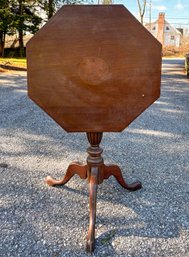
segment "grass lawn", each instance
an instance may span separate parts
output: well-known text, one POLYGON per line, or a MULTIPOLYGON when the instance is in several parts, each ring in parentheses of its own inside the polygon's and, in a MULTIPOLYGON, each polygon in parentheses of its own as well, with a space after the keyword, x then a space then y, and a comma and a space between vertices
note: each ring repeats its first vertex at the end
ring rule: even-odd
POLYGON ((26 58, 0 58, 0 65, 4 65, 16 67, 26 68, 26 58))

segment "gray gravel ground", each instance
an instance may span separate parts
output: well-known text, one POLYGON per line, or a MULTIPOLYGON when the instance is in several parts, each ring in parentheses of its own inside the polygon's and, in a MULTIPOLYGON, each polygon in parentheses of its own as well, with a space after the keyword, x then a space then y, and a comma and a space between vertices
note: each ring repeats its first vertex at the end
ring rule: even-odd
MULTIPOLYGON (((104 150, 104 158, 106 163, 115 162, 122 167, 124 177, 130 182, 137 178, 143 182, 143 189, 136 192, 129 192, 120 187, 112 177, 99 186, 98 194, 96 236, 96 248, 93 256, 153 257, 189 257, 189 81, 182 72, 183 60, 172 60, 163 60, 162 97, 138 118, 122 133, 105 133, 102 143, 104 150)), ((36 257, 91 256, 85 252, 86 236, 89 222, 88 207, 88 186, 86 181, 81 180, 76 176, 64 187, 54 188, 46 186, 43 181, 46 176, 51 174, 57 177, 62 177, 67 166, 74 160, 85 161, 87 142, 84 134, 68 134, 64 131, 29 99, 26 94, 26 72, 12 73, 0 73, 0 228, 0 257, 36 257)))

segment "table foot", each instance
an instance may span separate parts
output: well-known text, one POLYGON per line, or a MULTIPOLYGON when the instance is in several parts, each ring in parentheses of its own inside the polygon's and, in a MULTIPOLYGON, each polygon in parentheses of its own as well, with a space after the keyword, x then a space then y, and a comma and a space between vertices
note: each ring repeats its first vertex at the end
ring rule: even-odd
POLYGON ((95 231, 96 213, 96 208, 97 192, 98 184, 99 168, 97 167, 91 167, 90 179, 89 184, 89 194, 90 194, 89 198, 90 216, 89 231, 88 229, 87 241, 86 250, 91 253, 94 251, 95 243, 95 231))
POLYGON ((45 180, 45 184, 46 182, 49 186, 62 185, 66 184, 75 174, 79 175, 81 179, 86 179, 87 177, 87 165, 83 165, 79 163, 75 162, 75 163, 70 164, 63 179, 58 180, 51 177, 52 176, 47 176, 45 180))
POLYGON ((137 181, 133 183, 129 184, 126 183, 123 177, 120 169, 119 166, 115 165, 104 165, 104 179, 108 179, 111 175, 115 177, 118 183, 124 188, 131 191, 135 191, 142 188, 142 186, 141 182, 137 181))

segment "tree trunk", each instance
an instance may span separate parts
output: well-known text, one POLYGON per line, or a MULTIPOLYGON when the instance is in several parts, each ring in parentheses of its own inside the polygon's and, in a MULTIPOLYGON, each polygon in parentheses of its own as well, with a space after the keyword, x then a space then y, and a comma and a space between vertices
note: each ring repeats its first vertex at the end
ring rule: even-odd
POLYGON ((23 34, 23 25, 24 21, 23 14, 23 0, 19 0, 19 16, 20 14, 19 25, 18 31, 19 35, 19 47, 20 57, 23 57, 24 55, 24 49, 23 34))
POLYGON ((141 24, 143 24, 143 22, 146 6, 146 0, 143 0, 143 4, 141 4, 140 0, 137 0, 138 7, 140 16, 141 24))
POLYGON ((24 48, 23 35, 23 31, 21 28, 19 31, 19 49, 20 57, 24 57, 24 48))
POLYGON ((5 32, 4 31, 0 31, 0 57, 4 57, 4 53, 5 41, 5 32))
POLYGON ((143 20, 144 16, 142 15, 140 16, 141 22, 142 26, 144 22, 143 20))
POLYGON ((54 14, 54 0, 48 0, 48 19, 50 19, 54 14))

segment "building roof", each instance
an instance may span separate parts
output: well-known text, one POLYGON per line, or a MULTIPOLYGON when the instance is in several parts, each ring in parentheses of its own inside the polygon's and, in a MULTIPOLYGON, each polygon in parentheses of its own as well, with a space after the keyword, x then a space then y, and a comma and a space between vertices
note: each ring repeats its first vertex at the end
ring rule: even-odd
MULTIPOLYGON (((173 31, 177 34, 183 35, 182 34, 182 33, 168 22, 166 19, 164 22, 164 24, 169 26, 172 30, 173 31)), ((158 24, 158 18, 157 20, 151 23, 151 29, 153 26, 154 25, 158 24)), ((145 26, 147 29, 150 29, 150 23, 146 23, 145 26)))

